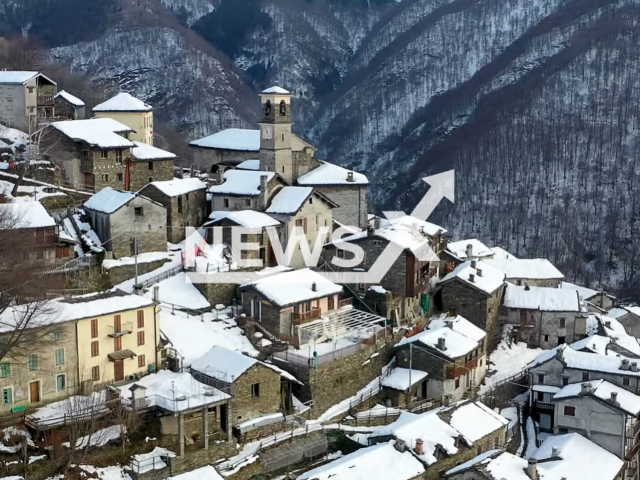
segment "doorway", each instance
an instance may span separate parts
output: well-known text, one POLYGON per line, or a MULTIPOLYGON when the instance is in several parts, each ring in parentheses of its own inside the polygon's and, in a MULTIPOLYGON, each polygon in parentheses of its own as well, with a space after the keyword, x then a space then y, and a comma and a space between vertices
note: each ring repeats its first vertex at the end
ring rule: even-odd
POLYGON ((115 382, 124 380, 124 365, 123 360, 116 360, 114 363, 114 378, 115 382))
POLYGON ((40 401, 40 382, 38 381, 33 381, 35 382, 30 382, 29 386, 30 394, 30 402, 33 403, 39 403, 40 401))
POLYGON ((228 422, 228 408, 227 404, 221 404, 219 408, 220 420, 220 428, 223 432, 227 432, 228 422))

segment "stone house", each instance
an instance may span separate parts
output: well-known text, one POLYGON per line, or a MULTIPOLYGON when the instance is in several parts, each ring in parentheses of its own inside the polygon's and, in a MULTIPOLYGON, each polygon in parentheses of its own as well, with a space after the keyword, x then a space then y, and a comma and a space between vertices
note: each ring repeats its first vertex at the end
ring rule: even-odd
POLYGON ((587 437, 593 442, 617 456, 629 462, 628 467, 637 473, 638 459, 638 452, 640 448, 640 397, 620 387, 603 380, 595 380, 587 382, 566 385, 555 394, 552 400, 555 406, 554 434, 578 433, 587 437))
POLYGON ((268 415, 276 421, 282 421, 283 416, 273 415, 277 413, 287 414, 293 409, 292 396, 292 383, 297 382, 294 376, 272 365, 262 362, 238 352, 219 346, 214 346, 211 350, 191 364, 191 372, 195 379, 203 383, 214 386, 230 393, 232 397, 231 407, 233 412, 231 420, 233 426, 237 427, 244 422, 268 415))
POLYGON ((84 101, 66 91, 60 91, 54 96, 56 112, 56 116, 64 119, 73 120, 82 120, 86 118, 86 114, 85 112, 86 106, 84 101))
POLYGON ((136 145, 127 138, 134 132, 128 126, 110 119, 91 119, 85 120, 64 121, 52 123, 43 137, 43 143, 46 147, 47 155, 55 164, 61 166, 64 170, 65 177, 67 182, 81 189, 97 192, 108 186, 121 189, 126 189, 127 160, 131 157, 131 149, 136 145))
POLYGON ((272 217, 264 213, 251 210, 241 210, 239 211, 213 211, 209 217, 210 220, 203 225, 207 233, 207 243, 212 244, 219 242, 231 246, 233 242, 233 227, 240 227, 250 229, 252 233, 242 233, 240 239, 243 243, 258 244, 258 250, 245 250, 233 253, 246 260, 262 260, 262 267, 271 267, 277 265, 277 260, 270 242, 267 229, 271 227, 276 229, 275 234, 280 238, 279 228, 282 224, 272 217), (216 226, 222 230, 220 239, 215 238, 215 233, 216 226))
POLYGON ((452 262, 455 266, 470 260, 481 260, 494 258, 495 254, 493 250, 477 239, 468 239, 454 242, 448 242, 445 252, 446 258, 448 262, 452 262))
POLYGON ((175 154, 141 142, 133 141, 134 146, 131 151, 131 157, 127 160, 125 175, 125 189, 131 191, 136 191, 141 189, 148 184, 154 182, 168 182, 174 180, 174 163, 177 158, 175 154))
POLYGON ((468 461, 485 452, 506 446, 508 420, 493 411, 480 402, 470 402, 466 401, 449 407, 443 407, 420 414, 402 412, 397 420, 387 426, 378 429, 368 437, 369 446, 392 440, 401 441, 425 467, 424 479, 431 480, 442 478, 446 472, 457 465, 468 461))
POLYGON ((541 392, 533 394, 530 400, 532 416, 543 431, 552 431, 554 427, 555 406, 552 400, 554 395, 562 388, 567 385, 586 382, 597 379, 601 379, 636 394, 640 394, 640 370, 637 366, 640 362, 617 355, 579 351, 565 344, 543 353, 527 367, 529 372, 532 385, 532 392, 541 392))
POLYGON ((330 281, 320 274, 306 268, 267 276, 240 286, 242 308, 245 314, 258 322, 274 335, 286 338, 293 336, 298 337, 296 327, 319 319, 323 316, 336 311, 344 305, 340 298, 342 287, 330 281))
POLYGON ((40 202, 21 202, 15 203, 0 204, 0 214, 6 229, 5 234, 11 236, 3 240, 5 247, 12 245, 20 246, 20 250, 15 252, 14 262, 25 262, 29 264, 51 265, 67 261, 74 258, 75 254, 71 243, 60 236, 60 230, 55 220, 40 202))
POLYGON ((153 146, 153 131, 154 125, 153 108, 149 105, 125 92, 121 92, 110 99, 94 107, 93 112, 97 118, 110 118, 130 127, 133 132, 130 140, 153 146))
POLYGON ((506 280, 516 285, 523 286, 524 285, 559 288, 566 277, 547 259, 520 259, 502 249, 498 249, 494 248, 494 257, 482 259, 482 262, 504 272, 506 276, 506 280))
POLYGON ((596 290, 578 285, 567 282, 562 282, 560 286, 561 289, 575 290, 586 304, 589 310, 590 311, 598 313, 604 313, 612 308, 616 298, 603 290, 596 290))
POLYGON ((229 170, 224 175, 224 183, 212 186, 209 190, 211 197, 211 205, 212 211, 226 211, 247 210, 264 211, 268 206, 271 199, 279 188, 283 187, 285 184, 279 176, 272 172, 240 170, 229 170))
POLYGON ((140 194, 157 202, 165 207, 167 214, 167 241, 176 244, 184 240, 186 233, 186 227, 200 227, 205 219, 206 203, 206 184, 195 178, 190 179, 178 179, 163 181, 155 181, 147 185, 140 190, 140 194))
POLYGON ((167 218, 166 209, 160 204, 138 193, 121 191, 107 187, 90 198, 84 205, 84 209, 94 230, 100 239, 105 250, 112 253, 115 258, 130 257, 137 253, 152 252, 164 252, 167 248, 167 241, 166 224, 167 218))
MULTIPOLYGON (((314 251, 330 241, 333 226, 332 211, 337 205, 325 196, 320 194, 310 187, 300 187, 286 186, 277 191, 265 212, 282 223, 280 240, 283 250, 288 247, 292 237, 304 234, 306 245, 310 251, 314 251)), ((295 268, 303 268, 307 266, 301 250, 301 243, 297 242, 289 258, 286 258, 286 265, 295 268)))
POLYGON ((406 216, 368 227, 366 231, 343 237, 341 241, 356 245, 364 251, 364 258, 357 268, 341 268, 336 262, 353 259, 354 255, 348 246, 332 243, 323 248, 322 256, 327 269, 334 271, 362 271, 360 279, 357 284, 350 284, 349 288, 354 291, 377 313, 393 320, 396 324, 428 314, 431 308, 430 294, 432 283, 438 279, 441 271, 441 256, 446 244, 446 230, 439 226, 410 216, 406 216), (374 284, 369 282, 366 273, 384 253, 391 242, 403 250, 381 281, 374 284))
POLYGON ((530 348, 537 348, 550 349, 564 343, 572 343, 587 336, 587 323, 588 313, 587 308, 577 292, 573 290, 558 288, 527 286, 517 286, 507 282, 500 317, 501 321, 515 326, 518 341, 527 343, 530 348))
POLYGON ((424 331, 402 339, 396 346, 396 356, 398 366, 428 373, 424 380, 423 388, 417 399, 437 399, 444 403, 460 401, 466 393, 473 390, 483 382, 487 368, 486 333, 461 316, 448 316, 444 314, 431 320, 424 331))
POLYGON ((624 306, 611 309, 607 312, 607 316, 614 318, 622 325, 629 334, 635 337, 640 337, 640 307, 634 305, 632 306, 624 306))
MULTIPOLYGON (((8 411, 20 405, 30 406, 48 402, 73 394, 81 393, 91 386, 124 381, 133 375, 140 376, 157 368, 158 360, 159 323, 156 317, 155 304, 150 299, 117 291, 55 300, 41 305, 29 322, 34 325, 33 332, 39 336, 36 347, 15 343, 15 353, 9 353, 0 368, 0 391, 2 395, 1 410, 8 411)), ((24 318, 25 305, 7 309, 2 313, 3 335, 12 335, 9 326, 24 318)))
POLYGON ((57 83, 41 73, 34 71, 0 71, 0 123, 28 131, 34 129, 39 124, 51 121, 55 116, 55 103, 54 99, 57 89, 57 83))
POLYGON ((504 273, 482 262, 471 260, 459 265, 438 283, 439 290, 436 294, 435 299, 436 307, 444 311, 454 312, 462 316, 478 327, 487 332, 487 348, 489 353, 493 351, 499 342, 500 331, 498 317, 504 289, 504 273))

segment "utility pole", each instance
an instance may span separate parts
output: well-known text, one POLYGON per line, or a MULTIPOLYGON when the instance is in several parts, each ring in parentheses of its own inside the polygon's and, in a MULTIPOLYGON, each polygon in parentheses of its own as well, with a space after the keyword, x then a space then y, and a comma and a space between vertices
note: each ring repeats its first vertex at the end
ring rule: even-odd
POLYGON ((409 351, 410 349, 409 368, 409 385, 408 390, 409 388, 409 393, 408 406, 410 406, 411 402, 412 394, 411 396, 412 378, 412 351, 413 343, 411 340, 409 351))
POLYGON ((135 273, 135 279, 134 288, 137 289, 138 287, 138 253, 137 230, 137 219, 135 216, 135 211, 134 213, 134 251, 135 273))

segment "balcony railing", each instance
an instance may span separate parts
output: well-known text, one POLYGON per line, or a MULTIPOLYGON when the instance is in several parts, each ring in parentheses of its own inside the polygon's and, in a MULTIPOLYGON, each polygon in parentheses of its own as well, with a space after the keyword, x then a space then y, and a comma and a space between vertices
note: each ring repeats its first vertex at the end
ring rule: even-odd
POLYGON ((307 323, 311 321, 319 319, 321 312, 319 308, 314 308, 309 311, 302 313, 292 313, 292 322, 296 325, 307 323))
POLYGON ((455 365, 447 366, 446 375, 448 379, 454 379, 464 375, 470 370, 477 368, 477 357, 462 366, 455 365))
POLYGON ((130 322, 125 322, 120 325, 118 329, 116 326, 108 325, 108 337, 120 337, 129 334, 133 333, 133 324, 130 322))
POLYGON ((54 95, 38 95, 37 100, 37 102, 38 106, 49 105, 54 105, 55 101, 54 100, 54 95))

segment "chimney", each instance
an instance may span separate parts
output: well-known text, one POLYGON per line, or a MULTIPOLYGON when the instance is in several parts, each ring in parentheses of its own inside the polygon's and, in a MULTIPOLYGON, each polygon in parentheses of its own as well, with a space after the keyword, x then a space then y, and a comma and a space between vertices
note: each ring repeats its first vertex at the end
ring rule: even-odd
POLYGON ((406 450, 406 445, 405 441, 397 438, 394 444, 395 449, 400 452, 405 452, 406 450))
POLYGON ((456 315, 456 311, 455 307, 449 307, 448 312, 448 316, 451 317, 455 317, 456 315))
POLYGON ((260 209, 264 211, 267 207, 267 184, 268 176, 266 175, 261 175, 260 178, 260 183, 259 187, 260 195, 260 209))
POLYGON ((636 362, 631 362, 630 365, 630 370, 634 372, 637 372, 638 370, 638 363, 636 362))
POLYGON ((611 392, 610 397, 610 399, 611 403, 616 404, 617 404, 617 397, 618 393, 616 392, 611 392))
POLYGON ((446 348, 446 343, 445 338, 441 337, 439 337, 437 343, 437 348, 442 351, 444 351, 446 348))
POLYGON ((471 263, 471 267, 475 269, 477 264, 476 260, 472 260, 471 263))
POLYGON ((371 225, 368 225, 367 228, 367 236, 373 236, 375 232, 375 228, 371 225))
POLYGON ((611 324, 610 320, 606 320, 608 321, 605 321, 605 325, 607 328, 611 328, 611 324))
POLYGON ((591 391, 591 384, 589 383, 582 383, 581 385, 581 389, 580 394, 583 395, 588 395, 591 391))
POLYGON ((560 452, 558 448, 556 447, 552 447, 551 456, 551 458, 555 458, 559 456, 560 454, 560 452))
POLYGON ((475 275, 473 274, 469 274, 469 281, 473 283, 474 283, 475 277, 475 275))
POLYGON ((311 288, 312 291, 315 292, 317 291, 317 286, 316 282, 313 282, 311 288))
POLYGON ((156 284, 153 288, 153 301, 157 304, 161 303, 160 302, 159 295, 159 286, 157 285, 156 284))
POLYGON ((423 453, 423 440, 419 438, 415 440, 416 441, 414 450, 417 455, 422 455, 423 453))
POLYGON ((526 474, 533 480, 538 480, 539 478, 537 467, 537 461, 538 460, 530 458, 532 459, 528 459, 528 463, 526 469, 526 474))
POLYGON ((376 230, 380 228, 380 224, 381 222, 380 217, 376 216, 375 215, 374 222, 374 227, 376 230))
POLYGON ((471 258, 473 255, 473 248, 472 244, 468 244, 466 247, 466 256, 467 258, 471 258))
POLYGON ((524 286, 524 290, 526 291, 530 291, 530 287, 528 284, 524 286))
POLYGON ((349 171, 347 174, 347 182, 354 182, 354 175, 352 171, 349 171))
POLYGON ((629 368, 629 360, 627 359, 623 359, 621 365, 620 369, 623 370, 628 370, 629 368))
POLYGON ((478 277, 482 277, 482 270, 479 268, 477 268, 477 275, 478 277))

